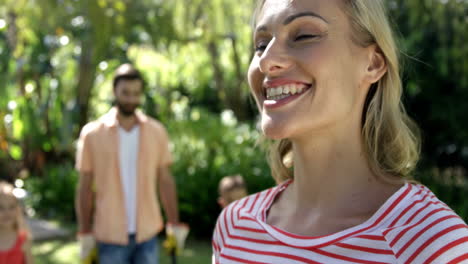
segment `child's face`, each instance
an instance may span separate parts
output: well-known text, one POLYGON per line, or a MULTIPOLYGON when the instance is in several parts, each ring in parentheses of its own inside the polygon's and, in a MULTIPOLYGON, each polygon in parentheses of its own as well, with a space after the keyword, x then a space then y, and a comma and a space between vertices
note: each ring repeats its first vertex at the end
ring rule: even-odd
POLYGON ((227 193, 227 195, 231 203, 232 202, 241 199, 247 195, 246 190, 242 188, 237 188, 239 189, 235 189, 227 193))
POLYGON ((224 193, 218 200, 218 202, 222 208, 226 207, 228 205, 232 202, 243 198, 246 196, 247 196, 247 191, 243 188, 238 188, 224 193))
POLYGON ((4 195, 0 195, 0 228, 13 228, 16 221, 16 216, 18 208, 17 207, 17 202, 15 198, 10 196, 4 195))

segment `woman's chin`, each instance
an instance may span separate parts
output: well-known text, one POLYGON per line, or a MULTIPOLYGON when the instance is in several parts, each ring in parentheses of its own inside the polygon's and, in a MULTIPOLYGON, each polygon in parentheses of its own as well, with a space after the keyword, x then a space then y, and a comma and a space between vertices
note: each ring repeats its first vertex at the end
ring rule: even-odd
POLYGON ((283 128, 282 127, 269 125, 263 124, 262 127, 263 134, 264 134, 266 138, 274 140, 279 140, 287 138, 287 131, 283 128))

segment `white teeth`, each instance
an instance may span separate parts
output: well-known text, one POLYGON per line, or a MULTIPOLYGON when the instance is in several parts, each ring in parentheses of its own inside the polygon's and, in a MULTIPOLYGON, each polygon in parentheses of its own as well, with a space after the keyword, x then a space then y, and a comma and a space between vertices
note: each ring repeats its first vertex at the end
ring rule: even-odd
POLYGON ((270 99, 276 100, 280 100, 285 98, 289 96, 287 95, 283 94, 281 95, 275 96, 270 99))
POLYGON ((274 88, 268 88, 266 89, 266 93, 267 99, 276 100, 280 100, 294 94, 299 93, 301 93, 307 88, 303 85, 299 84, 287 84, 289 85, 285 85, 274 88))
POLYGON ((277 87, 276 90, 276 94, 277 96, 282 94, 283 93, 282 88, 283 87, 277 87))
POLYGON ((296 86, 294 85, 292 85, 291 90, 291 94, 294 94, 292 95, 296 94, 297 90, 296 86))

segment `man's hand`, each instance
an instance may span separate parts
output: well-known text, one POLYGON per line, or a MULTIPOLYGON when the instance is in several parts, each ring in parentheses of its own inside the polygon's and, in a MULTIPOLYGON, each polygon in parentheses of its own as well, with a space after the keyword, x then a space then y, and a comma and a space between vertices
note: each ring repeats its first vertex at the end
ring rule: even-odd
POLYGON ((188 225, 183 223, 170 223, 166 224, 166 235, 167 239, 164 241, 163 246, 167 252, 171 255, 173 254, 178 255, 180 254, 184 247, 186 239, 190 229, 188 225))
POLYGON ((79 249, 80 260, 84 260, 87 258, 89 258, 92 253, 94 248, 95 248, 96 244, 95 240, 92 234, 80 234, 82 235, 78 235, 79 249))

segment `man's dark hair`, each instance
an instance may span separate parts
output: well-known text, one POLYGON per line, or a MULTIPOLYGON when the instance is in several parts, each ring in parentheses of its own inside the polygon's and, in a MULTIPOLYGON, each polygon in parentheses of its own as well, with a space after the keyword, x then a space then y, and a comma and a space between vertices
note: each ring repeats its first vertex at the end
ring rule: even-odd
POLYGON ((113 87, 114 91, 117 85, 120 80, 140 80, 142 83, 143 88, 144 86, 144 80, 141 74, 133 65, 129 63, 126 63, 121 65, 116 69, 113 80, 113 87))

